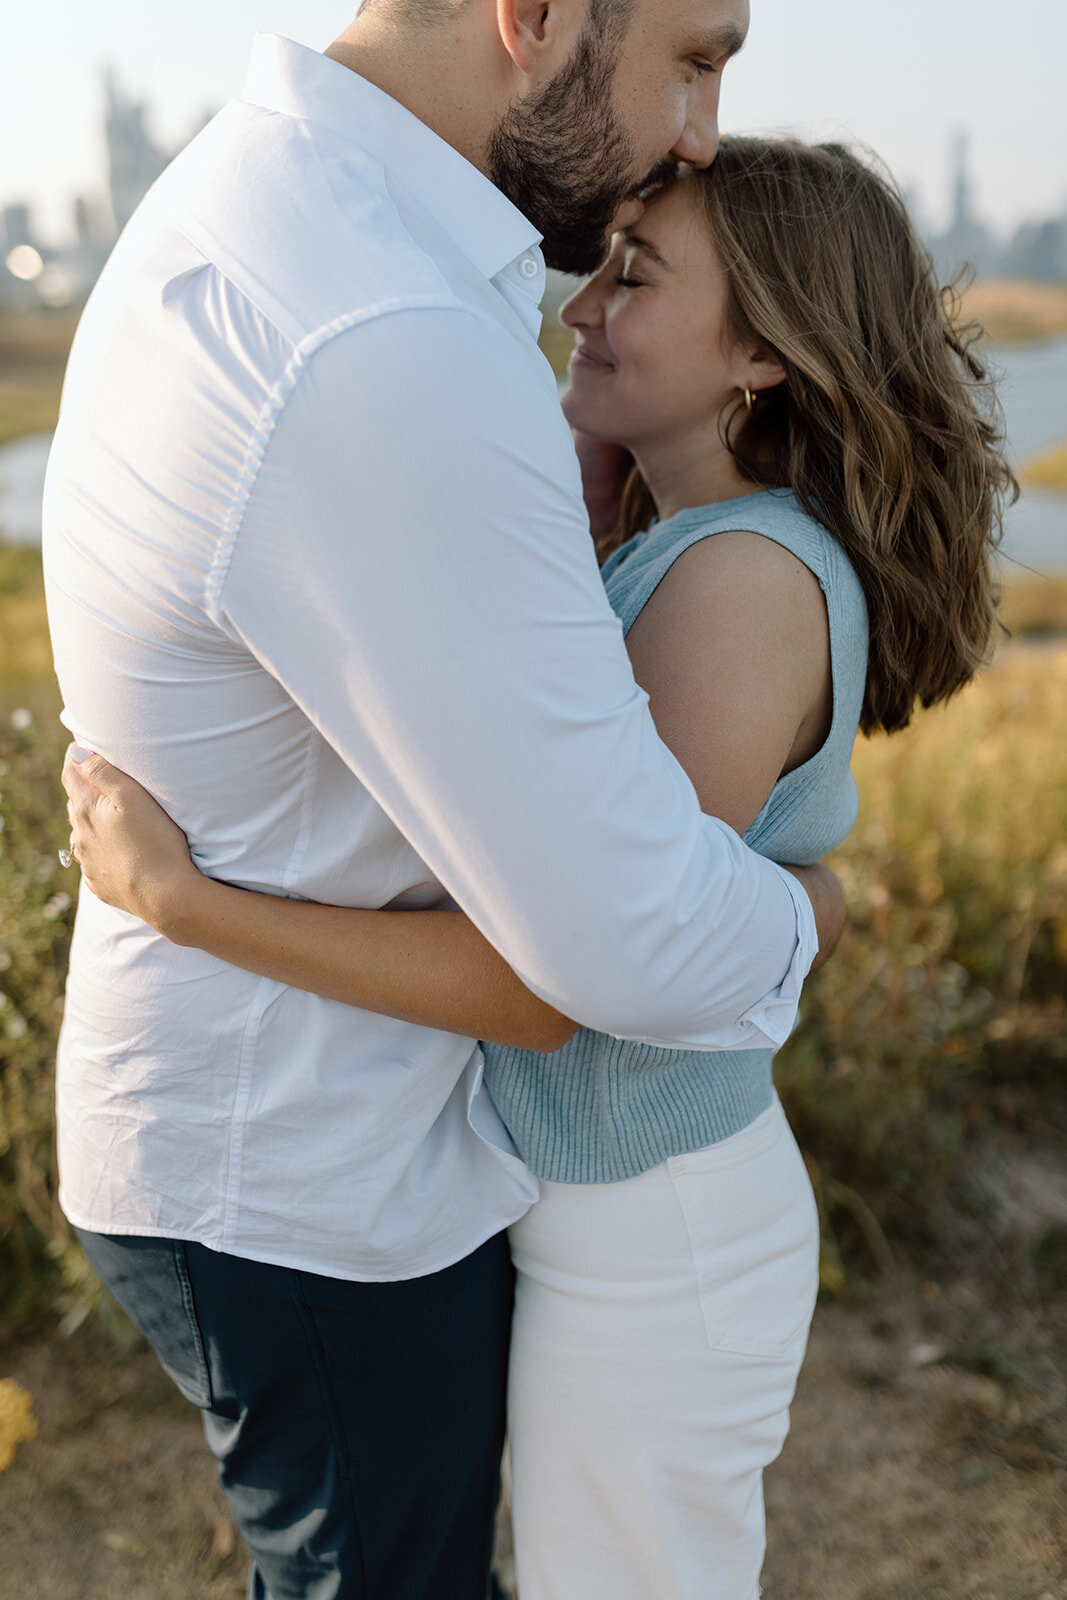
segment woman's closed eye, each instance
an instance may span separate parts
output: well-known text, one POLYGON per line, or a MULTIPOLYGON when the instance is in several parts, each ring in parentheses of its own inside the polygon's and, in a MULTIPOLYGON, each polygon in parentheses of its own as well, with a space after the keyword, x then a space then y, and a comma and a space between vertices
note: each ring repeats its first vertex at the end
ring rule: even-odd
POLYGON ((621 273, 615 276, 615 282, 617 286, 629 288, 637 288, 646 286, 644 280, 639 279, 630 274, 625 273, 621 273))

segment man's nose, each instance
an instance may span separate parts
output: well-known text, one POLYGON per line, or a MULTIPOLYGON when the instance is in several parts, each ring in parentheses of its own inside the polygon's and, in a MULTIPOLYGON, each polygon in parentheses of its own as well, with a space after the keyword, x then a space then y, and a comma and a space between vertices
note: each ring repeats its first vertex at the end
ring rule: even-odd
POLYGON ((671 153, 674 158, 697 168, 705 168, 711 165, 717 155, 720 137, 718 120, 719 102, 718 76, 702 83, 698 92, 691 101, 685 126, 671 153))

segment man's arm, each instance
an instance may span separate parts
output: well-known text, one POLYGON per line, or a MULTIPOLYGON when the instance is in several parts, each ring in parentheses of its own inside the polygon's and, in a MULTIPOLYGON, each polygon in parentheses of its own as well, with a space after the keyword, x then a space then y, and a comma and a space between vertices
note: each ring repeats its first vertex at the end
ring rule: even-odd
MULTIPOLYGON (((571 1037, 576 1025, 533 995, 463 913, 443 911, 380 911, 322 905, 243 890, 203 876, 192 863, 183 834, 145 790, 94 752, 73 756, 73 746, 63 770, 72 830, 71 839, 85 883, 97 898, 143 920, 174 943, 199 948, 230 964, 349 1005, 461 1035, 534 1050, 556 1050, 571 1037)), ((836 876, 823 866, 790 868, 807 887, 817 907, 843 919, 844 903, 836 876)))
POLYGON ((811 907, 794 879, 749 852, 725 825, 701 816, 692 786, 657 737, 602 589, 588 538, 577 468, 565 426, 528 353, 502 330, 463 311, 406 311, 343 333, 313 356, 278 415, 219 585, 216 615, 263 661, 367 787, 483 934, 534 991, 560 1011, 598 1029, 657 1042, 711 1048, 781 1041, 792 1023, 800 985, 816 946, 811 907))

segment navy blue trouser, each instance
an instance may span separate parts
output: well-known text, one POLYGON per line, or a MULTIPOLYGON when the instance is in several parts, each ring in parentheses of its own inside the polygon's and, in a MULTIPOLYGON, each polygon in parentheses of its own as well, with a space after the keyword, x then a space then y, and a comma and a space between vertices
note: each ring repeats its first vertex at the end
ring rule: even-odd
POLYGON ((253 1558, 248 1594, 255 1600, 484 1600, 495 1592, 489 1573, 504 1428, 505 1386, 513 1281, 505 1236, 499 1235, 457 1265, 426 1277, 389 1283, 357 1283, 245 1260, 179 1241, 78 1232, 90 1264, 153 1347, 182 1393, 202 1409, 206 1437, 218 1461, 221 1482, 253 1558))

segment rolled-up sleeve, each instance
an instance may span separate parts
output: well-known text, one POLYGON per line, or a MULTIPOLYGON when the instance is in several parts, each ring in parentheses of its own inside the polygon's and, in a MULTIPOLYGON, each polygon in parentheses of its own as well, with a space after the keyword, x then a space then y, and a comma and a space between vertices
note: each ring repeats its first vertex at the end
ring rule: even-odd
POLYGON ((811 907, 796 881, 749 850, 725 824, 701 815, 691 783, 656 734, 643 692, 634 684, 619 625, 606 600, 588 535, 576 462, 548 375, 505 329, 461 306, 403 307, 360 323, 298 353, 287 383, 266 409, 256 458, 250 464, 209 600, 219 622, 269 669, 405 835, 448 891, 532 990, 587 1027, 665 1045, 713 1049, 778 1044, 788 1033, 816 943, 811 907))

